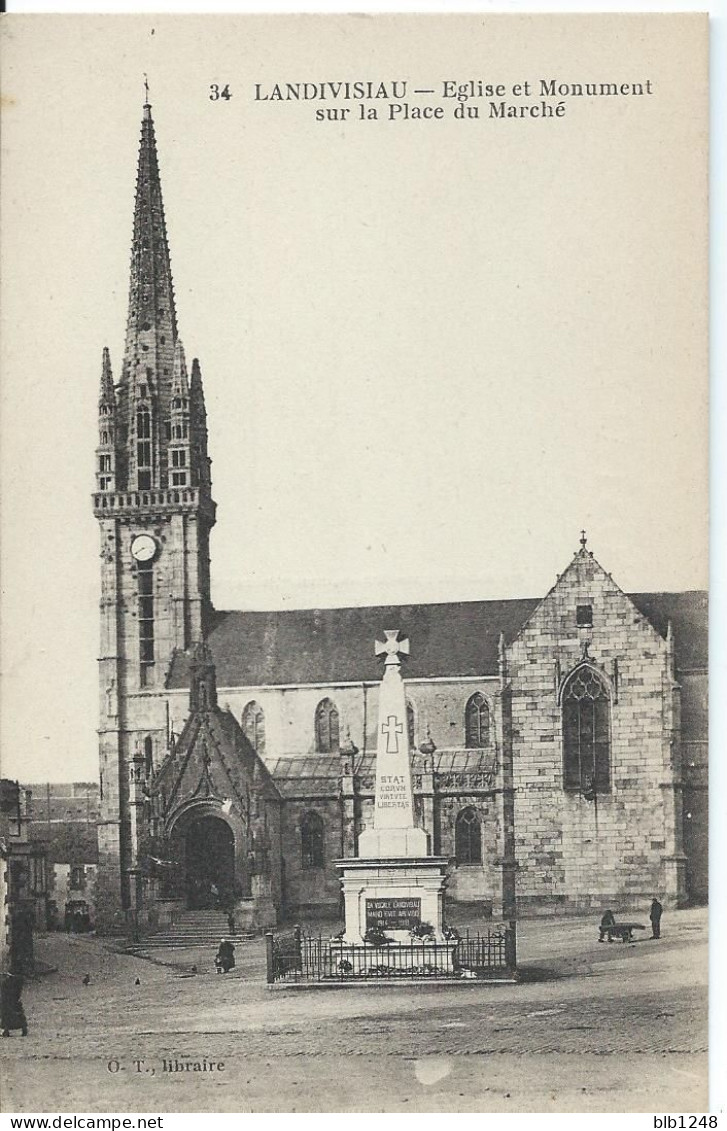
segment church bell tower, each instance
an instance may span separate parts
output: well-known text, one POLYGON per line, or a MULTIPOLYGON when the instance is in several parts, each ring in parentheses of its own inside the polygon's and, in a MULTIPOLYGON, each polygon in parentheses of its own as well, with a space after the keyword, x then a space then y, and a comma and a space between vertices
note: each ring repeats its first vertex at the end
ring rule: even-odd
POLYGON ((167 727, 163 690, 172 655, 204 637, 212 610, 209 577, 209 535, 215 519, 207 444, 207 425, 201 371, 196 358, 189 371, 179 335, 151 106, 146 100, 143 110, 134 213, 127 329, 119 382, 114 384, 109 350, 103 351, 98 409, 99 430, 93 510, 100 526, 101 588, 100 613, 100 768, 102 807, 99 829, 99 917, 102 924, 119 923, 119 913, 138 912, 143 898, 137 803, 139 765, 150 774, 166 753, 167 727))

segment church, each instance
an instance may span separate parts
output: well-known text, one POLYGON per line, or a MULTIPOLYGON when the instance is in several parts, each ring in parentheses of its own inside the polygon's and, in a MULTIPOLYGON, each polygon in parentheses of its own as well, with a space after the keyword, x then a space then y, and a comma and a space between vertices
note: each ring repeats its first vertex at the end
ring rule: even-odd
POLYGON ((99 524, 101 577, 99 676, 100 807, 97 918, 100 929, 117 930, 125 920, 153 930, 186 909, 234 908, 239 925, 257 930, 296 916, 338 913, 341 887, 334 861, 356 855, 359 836, 372 824, 380 667, 374 643, 394 631, 410 645, 403 666, 416 821, 426 834, 429 853, 450 859, 446 898, 501 917, 644 906, 655 894, 669 907, 707 898, 707 596, 702 592, 626 594, 595 557, 585 535, 564 556, 563 572, 548 593, 530 598, 400 606, 279 611, 215 610, 210 590, 210 533, 215 522, 203 380, 198 360, 188 365, 178 330, 153 121, 149 102, 144 105, 138 163, 127 330, 117 382, 108 349, 102 357, 93 513, 99 524))

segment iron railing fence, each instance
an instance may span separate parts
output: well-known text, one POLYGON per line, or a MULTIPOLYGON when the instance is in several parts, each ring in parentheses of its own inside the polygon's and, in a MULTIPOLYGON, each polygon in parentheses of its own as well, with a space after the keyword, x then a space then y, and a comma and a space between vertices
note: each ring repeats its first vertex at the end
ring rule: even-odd
POLYGON ((465 932, 460 938, 439 942, 422 942, 416 939, 379 946, 370 943, 352 944, 326 936, 306 934, 297 926, 287 931, 266 934, 267 980, 270 985, 277 982, 300 983, 389 979, 396 980, 483 978, 515 974, 515 928, 510 925, 491 929, 483 934, 465 932))

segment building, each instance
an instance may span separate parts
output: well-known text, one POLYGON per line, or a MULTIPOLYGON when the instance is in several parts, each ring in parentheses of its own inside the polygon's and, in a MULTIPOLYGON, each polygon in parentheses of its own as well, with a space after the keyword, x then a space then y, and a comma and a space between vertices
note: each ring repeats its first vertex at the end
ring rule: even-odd
POLYGON ((45 847, 32 837, 30 825, 30 793, 22 788, 19 783, 8 779, 0 779, 0 971, 27 972, 34 967, 33 930, 45 931, 47 923, 47 871, 45 847))
POLYGON ((88 929, 95 921, 95 892, 98 857, 97 825, 99 813, 99 787, 97 782, 77 782, 73 783, 44 783, 25 788, 30 800, 30 836, 35 842, 44 846, 46 854, 48 909, 47 918, 49 928, 88 929))
POLYGON ((371 817, 379 671, 373 645, 386 629, 396 629, 412 643, 405 669, 417 815, 433 852, 453 857, 449 897, 510 915, 513 889, 520 913, 642 904, 656 892, 671 906, 706 894, 706 597, 704 593, 625 594, 593 556, 585 537, 552 589, 542 598, 378 608, 221 612, 211 605, 209 540, 215 520, 202 375, 197 359, 188 367, 178 331, 151 107, 144 107, 138 163, 127 334, 118 384, 106 349, 102 361, 94 511, 101 537, 99 917, 109 926, 125 914, 140 922, 161 922, 180 907, 234 901, 244 921, 261 926, 276 916, 338 907, 339 885, 333 860, 356 852, 357 837, 371 817))

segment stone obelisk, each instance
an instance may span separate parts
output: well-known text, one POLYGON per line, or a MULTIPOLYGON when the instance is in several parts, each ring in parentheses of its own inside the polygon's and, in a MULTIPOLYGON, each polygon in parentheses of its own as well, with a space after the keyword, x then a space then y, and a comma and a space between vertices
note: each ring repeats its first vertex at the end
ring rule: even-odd
MULTIPOLYGON (((362 943, 373 927, 395 941, 411 942, 411 929, 425 923, 429 924, 437 941, 442 941, 443 905, 447 858, 429 856, 425 830, 415 827, 405 692, 401 674, 400 656, 408 654, 409 640, 398 641, 398 631, 385 631, 385 642, 376 642, 376 654, 385 656, 384 673, 380 687, 377 732, 375 794, 372 826, 362 832, 358 841, 358 856, 336 861, 341 875, 346 927, 344 945, 362 943)), ((396 962, 423 961, 421 954, 414 956, 408 952, 396 962)), ((359 962, 355 956, 348 961, 359 962)))
POLYGON ((386 630, 384 642, 375 642, 376 655, 385 655, 384 673, 379 693, 374 814, 373 829, 362 831, 359 841, 359 856, 372 858, 393 857, 421 857, 427 855, 427 840, 425 831, 415 827, 409 742, 404 684, 401 675, 401 656, 409 653, 409 640, 397 641, 398 631, 386 630))

